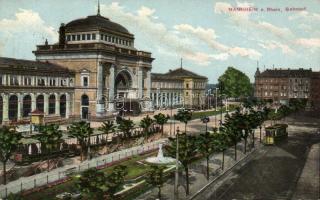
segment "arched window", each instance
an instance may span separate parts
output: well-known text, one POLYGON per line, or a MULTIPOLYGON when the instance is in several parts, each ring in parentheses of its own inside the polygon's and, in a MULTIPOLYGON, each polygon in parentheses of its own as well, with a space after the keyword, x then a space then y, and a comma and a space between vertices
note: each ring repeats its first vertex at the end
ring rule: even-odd
POLYGON ((23 117, 28 117, 30 112, 31 112, 31 106, 32 102, 31 102, 32 100, 30 95, 26 95, 25 97, 24 95, 23 102, 23 117))
POLYGON ((56 100, 55 95, 50 95, 49 98, 49 114, 55 114, 55 102, 56 100))
POLYGON ((89 97, 85 94, 84 93, 81 97, 81 118, 84 119, 88 119, 89 115, 89 97))
POLYGON ((10 95, 9 102, 9 120, 15 120, 13 121, 17 120, 18 104, 18 97, 16 95, 12 95, 11 97, 10 95))
POLYGON ((43 95, 39 95, 36 99, 36 109, 39 111, 44 112, 44 96, 43 95))
POLYGON ((64 94, 60 96, 60 113, 61 117, 66 117, 66 95, 64 94))

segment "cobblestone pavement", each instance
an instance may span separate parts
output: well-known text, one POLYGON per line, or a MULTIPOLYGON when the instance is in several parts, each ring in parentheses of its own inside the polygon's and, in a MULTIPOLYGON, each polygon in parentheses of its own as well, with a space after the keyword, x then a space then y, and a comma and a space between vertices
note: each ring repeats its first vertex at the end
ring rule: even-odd
MULTIPOLYGON (((319 190, 313 190, 310 195, 310 190, 305 188, 306 184, 318 184, 313 186, 313 188, 319 188, 319 182, 313 180, 319 178, 319 167, 318 171, 310 171, 310 167, 316 168, 316 166, 309 166, 307 161, 308 155, 312 146, 320 142, 320 135, 314 133, 318 130, 314 127, 289 125, 289 136, 288 140, 273 146, 267 146, 263 147, 266 151, 260 153, 243 167, 234 171, 225 178, 216 184, 217 191, 207 199, 263 199, 267 200, 280 199, 296 199, 296 197, 302 197, 301 199, 319 199, 319 190), (299 190, 299 195, 294 196, 294 192, 299 190), (299 179, 300 184, 297 184, 299 179)), ((319 166, 319 156, 316 163, 319 166)), ((315 155, 311 154, 309 160, 315 155)))

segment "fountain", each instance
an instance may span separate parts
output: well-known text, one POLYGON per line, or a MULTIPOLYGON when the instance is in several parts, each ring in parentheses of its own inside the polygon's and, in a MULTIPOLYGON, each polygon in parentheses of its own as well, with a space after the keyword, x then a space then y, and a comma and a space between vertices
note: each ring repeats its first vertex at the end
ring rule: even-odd
POLYGON ((162 148, 162 144, 159 144, 159 149, 158 153, 156 157, 150 157, 146 159, 146 162, 153 164, 171 164, 175 162, 176 160, 176 159, 169 157, 164 157, 162 148))

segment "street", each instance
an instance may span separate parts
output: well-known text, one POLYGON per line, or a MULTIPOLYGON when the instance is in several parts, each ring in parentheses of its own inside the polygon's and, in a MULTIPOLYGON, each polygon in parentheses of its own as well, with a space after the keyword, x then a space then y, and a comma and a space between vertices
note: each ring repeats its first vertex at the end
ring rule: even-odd
MULTIPOLYGON (((238 169, 236 169, 226 177, 219 182, 215 184, 216 191, 208 199, 291 199, 297 196, 302 199, 319 199, 319 170, 315 172, 312 170, 304 169, 310 148, 315 144, 320 143, 320 136, 316 134, 316 128, 290 125, 289 128, 289 139, 280 143, 275 146, 265 146, 255 153, 254 158, 250 160, 247 164, 238 169), (314 185, 314 190, 313 191, 298 190, 296 189, 301 176, 302 170, 306 171, 304 174, 312 173, 316 176, 310 176, 304 175, 304 184, 311 182, 315 183, 314 179, 317 179, 318 186, 314 185), (305 179, 309 177, 309 181, 305 179), (299 191, 299 195, 295 193, 299 191)), ((316 163, 319 167, 319 156, 316 163)), ((307 187, 299 187, 303 189, 307 187)))

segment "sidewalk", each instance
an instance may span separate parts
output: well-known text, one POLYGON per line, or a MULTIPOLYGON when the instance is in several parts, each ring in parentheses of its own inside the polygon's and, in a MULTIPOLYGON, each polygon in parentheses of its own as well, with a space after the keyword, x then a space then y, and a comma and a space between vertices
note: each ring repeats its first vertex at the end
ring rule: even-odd
POLYGON ((319 186, 320 178, 320 143, 313 145, 310 150, 304 167, 297 184, 296 191, 293 196, 293 199, 319 199, 320 197, 320 184, 319 186))

